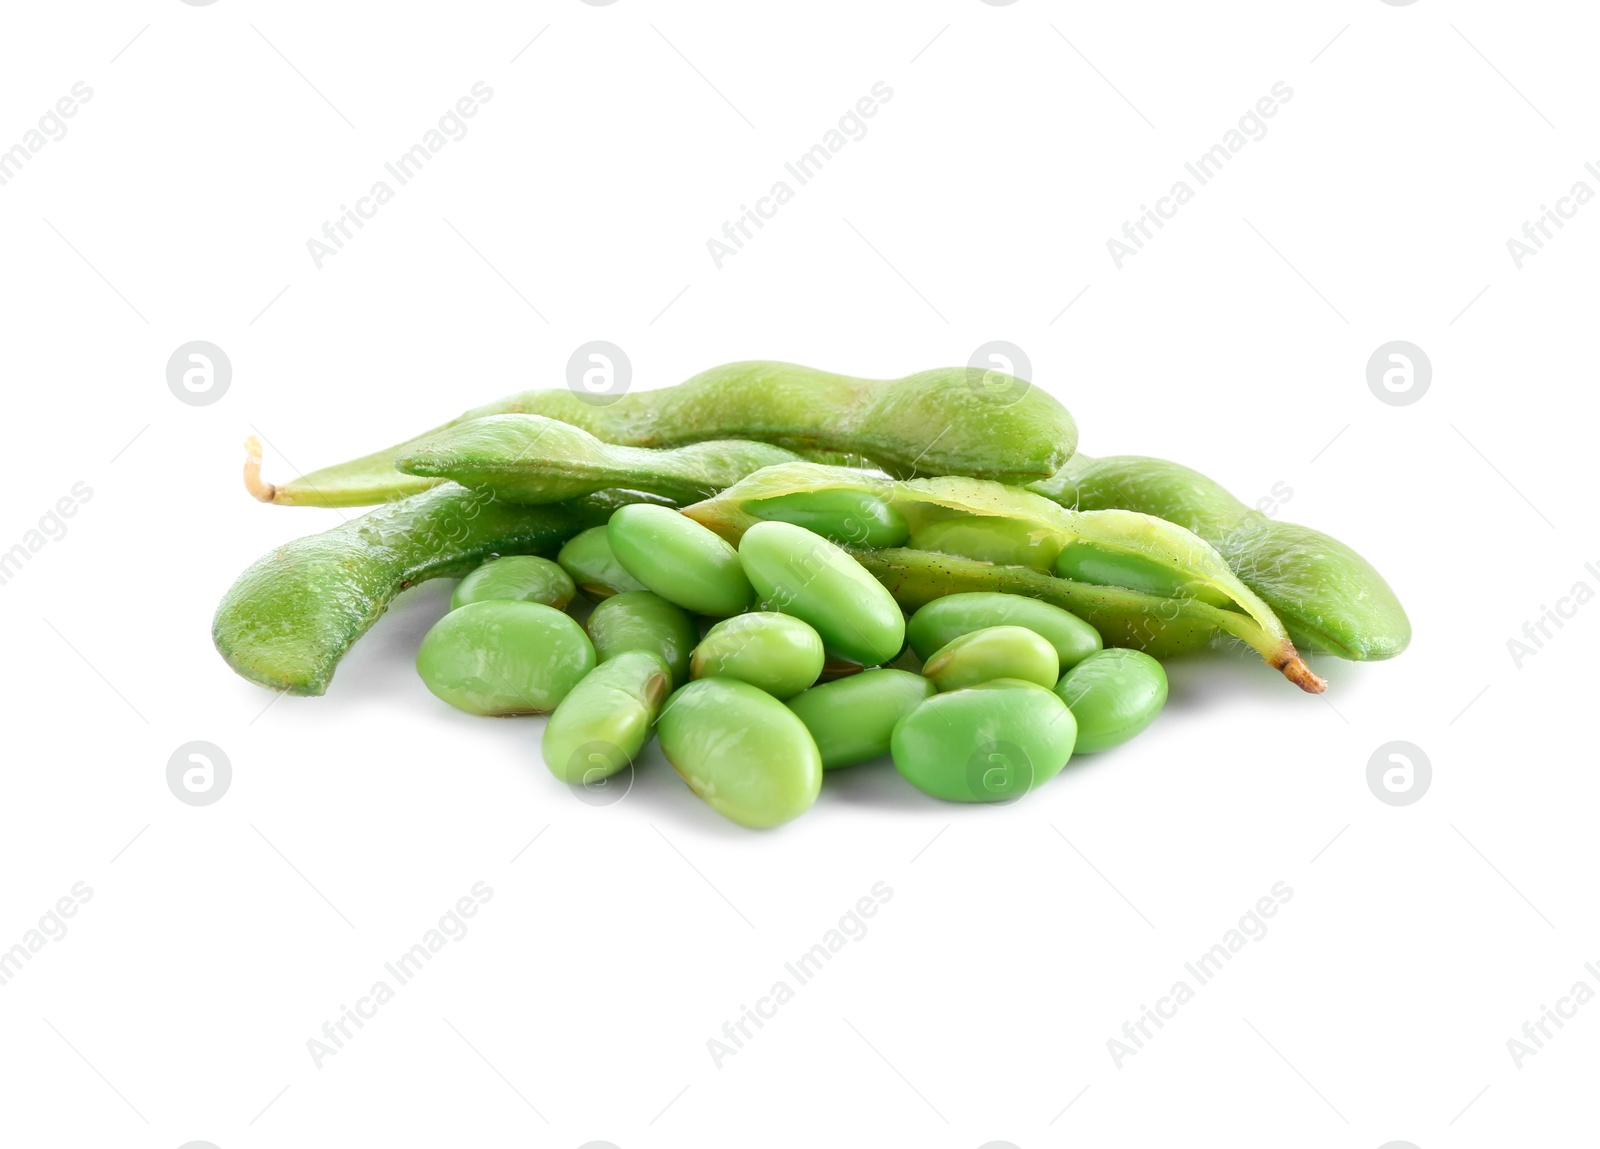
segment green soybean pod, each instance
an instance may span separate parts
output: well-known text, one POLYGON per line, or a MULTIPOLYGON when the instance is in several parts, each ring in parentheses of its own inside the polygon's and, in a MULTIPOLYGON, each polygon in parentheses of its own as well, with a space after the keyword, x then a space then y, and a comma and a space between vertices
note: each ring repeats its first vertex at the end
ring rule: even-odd
POLYGON ((1168 680, 1160 663, 1141 651, 1117 648, 1096 653, 1069 670, 1055 686, 1055 693, 1070 707, 1078 724, 1078 751, 1085 753, 1100 751, 1126 742, 1148 727, 1159 714, 1168 697, 1168 680))
POLYGON ((1026 522, 995 515, 962 515, 935 521, 912 532, 908 545, 914 549, 946 553, 1002 565, 1023 566, 1042 571, 1052 571, 1062 548, 1058 539, 1026 522))
POLYGON ((595 607, 587 620, 586 629, 599 661, 604 663, 626 652, 643 650, 657 655, 669 669, 674 687, 688 679, 691 655, 698 638, 693 619, 680 607, 649 591, 625 591, 604 600, 595 607))
POLYGON ((819 750, 825 771, 864 762, 889 754, 892 733, 899 720, 936 692, 934 684, 922 675, 896 669, 880 668, 814 686, 789 699, 788 706, 808 728, 819 750))
POLYGON ((1073 753, 1077 730, 1072 712, 1052 691, 1020 680, 997 679, 980 685, 934 696, 919 705, 898 723, 891 738, 891 754, 899 772, 918 789, 942 800, 968 802, 1011 802, 1057 775, 1073 753))
POLYGON ((612 552, 605 524, 581 531, 562 546, 556 560, 584 593, 597 600, 628 591, 641 591, 648 588, 625 571, 612 552))
POLYGON ((541 748, 545 764, 557 778, 571 785, 590 786, 630 765, 650 738, 654 723, 672 687, 667 667, 658 655, 648 651, 632 649, 596 667, 570 691, 549 717, 541 748))
POLYGON ((1060 674, 1059 658, 1048 641, 1033 631, 1019 626, 1003 625, 983 628, 958 636, 934 653, 925 663, 923 673, 941 693, 972 686, 996 679, 1016 679, 1036 684, 1048 689, 1054 687, 1060 674))
POLYGON ((457 584, 450 603, 453 610, 472 602, 501 599, 536 602, 562 610, 571 602, 576 590, 572 579, 556 562, 535 556, 510 555, 490 559, 470 573, 457 584))
POLYGON ((783 701, 811 686, 822 672, 825 657, 822 639, 812 627, 798 618, 775 612, 751 612, 720 621, 711 628, 693 651, 690 668, 693 679, 720 677, 741 680, 783 701))
POLYGON ((726 617, 744 612, 751 604, 754 594, 734 548, 709 529, 673 510, 640 504, 647 514, 614 514, 607 525, 607 537, 615 556, 629 574, 660 596, 688 610, 713 617, 726 617))
POLYGON ((810 808, 820 791, 822 768, 818 750, 807 728, 787 706, 755 687, 733 679, 707 678, 688 683, 673 694, 658 720, 657 735, 665 756, 692 790, 726 818, 750 828, 769 828, 791 820, 810 808))
POLYGON ((758 522, 743 533, 737 555, 764 605, 806 621, 820 634, 827 650, 867 667, 891 660, 904 645, 905 619, 891 594, 858 563, 836 545, 806 529, 783 522, 758 522))
POLYGON ((785 522, 808 529, 842 545, 876 548, 903 546, 911 533, 905 517, 887 501, 868 492, 838 488, 807 492, 799 492, 748 502, 743 510, 759 519, 785 522))
POLYGON ((555 708, 596 664, 595 650, 581 628, 569 615, 543 604, 511 600, 486 600, 461 607, 445 615, 424 637, 416 658, 417 671, 430 692, 457 708, 479 715, 507 715, 545 712, 555 708))
POLYGON ((960 635, 989 626, 1010 625, 1023 626, 1040 635, 1054 647, 1061 668, 1069 668, 1103 647, 1102 636, 1093 626, 1063 608, 1026 595, 995 592, 963 592, 944 596, 927 603, 913 613, 907 625, 907 640, 919 658, 927 659, 938 649, 960 635))

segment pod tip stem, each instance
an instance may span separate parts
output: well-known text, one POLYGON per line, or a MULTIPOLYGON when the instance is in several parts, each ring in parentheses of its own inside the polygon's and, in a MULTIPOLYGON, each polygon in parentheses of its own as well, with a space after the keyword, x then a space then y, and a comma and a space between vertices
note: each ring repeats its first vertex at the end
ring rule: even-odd
POLYGON ((243 471, 244 484, 251 495, 260 501, 270 503, 274 501, 277 489, 273 484, 265 482, 261 477, 262 445, 257 437, 251 436, 246 441, 245 446, 247 455, 243 471))
POLYGON ((1283 674, 1292 682, 1308 693, 1319 694, 1324 692, 1328 686, 1326 680, 1313 672, 1300 656, 1295 654, 1290 656, 1281 667, 1283 674))

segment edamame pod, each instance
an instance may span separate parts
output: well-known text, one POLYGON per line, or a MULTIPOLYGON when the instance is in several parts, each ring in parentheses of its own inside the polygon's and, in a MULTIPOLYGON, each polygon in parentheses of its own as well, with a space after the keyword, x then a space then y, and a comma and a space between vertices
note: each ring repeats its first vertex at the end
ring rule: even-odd
POLYGON ((735 822, 751 828, 769 828, 791 820, 810 808, 820 791, 822 768, 817 748, 802 721, 781 702, 749 684, 732 679, 708 678, 691 682, 673 694, 658 720, 657 735, 665 756, 691 789, 714 809, 735 822))
POLYGON ((956 637, 929 657, 922 672, 943 693, 997 679, 1016 679, 1049 688, 1054 687, 1060 674, 1059 660, 1051 644, 1033 631, 1020 626, 1004 625, 980 629, 956 637))
POLYGON ((630 765, 648 740, 657 717, 671 689, 668 668, 654 652, 632 649, 600 664, 573 687, 550 716, 542 740, 542 757, 553 775, 571 785, 590 786, 630 765))
MULTIPOLYGON (((764 468, 710 499, 684 509, 684 513, 733 542, 760 521, 750 510, 762 501, 798 490, 862 490, 889 503, 907 520, 914 540, 923 529, 943 521, 989 516, 1002 520, 1006 533, 1023 526, 1044 542, 1092 548, 1105 557, 1110 569, 1119 563, 1129 569, 1148 569, 1152 564, 1167 572, 1174 586, 1202 587, 1223 597, 1226 607, 1217 613, 1238 615, 1243 623, 1223 628, 1252 645, 1269 664, 1309 692, 1320 692, 1327 685, 1301 660, 1283 626, 1268 606, 1236 577, 1213 548, 1184 528, 1151 516, 1122 511, 1076 512, 1035 494, 976 479, 953 477, 904 481, 886 480, 845 468, 799 463, 764 468)), ((1154 596, 1201 606, 1210 605, 1197 593, 1154 596)), ((1149 630, 1163 630, 1167 619, 1156 617, 1145 620, 1149 630)), ((1148 587, 1123 588, 1152 595, 1148 587)))
POLYGON ((891 738, 891 752, 898 771, 917 788, 943 801, 996 802, 1016 799, 1057 775, 1072 755, 1077 729, 1071 710, 1049 689, 1017 680, 1000 679, 928 698, 898 723, 891 738))
POLYGON ((1239 501, 1217 482, 1192 469, 1160 459, 1131 456, 1092 459, 1078 455, 1053 477, 1028 487, 1066 506, 1088 510, 1118 508, 1154 515, 1187 528, 1214 546, 1243 582, 1257 592, 1281 618, 1294 641, 1350 660, 1390 659, 1405 649, 1411 637, 1411 623, 1393 591, 1373 566, 1347 545, 1312 528, 1273 519, 1239 501))
POLYGON ((735 616, 714 624, 694 650, 691 662, 692 678, 724 677, 743 681, 784 701, 815 683, 824 665, 824 643, 816 631, 801 619, 776 612, 760 611, 735 616))
POLYGON ((496 716, 552 711, 597 663, 594 648, 578 623, 563 612, 539 603, 510 600, 485 600, 448 612, 425 636, 416 655, 417 671, 430 692, 468 713, 496 716))
POLYGON ((598 661, 603 664, 624 653, 641 650, 656 654, 670 670, 674 688, 688 678, 691 654, 698 638, 693 619, 680 607, 649 591, 626 591, 601 601, 589 615, 584 628, 595 648, 598 661))
POLYGON ((626 591, 644 591, 647 587, 626 572, 611 550, 606 526, 602 524, 580 532, 565 543, 557 556, 557 561, 573 580, 578 589, 597 601, 626 591))
POLYGON ((1096 653, 1065 673, 1053 690, 1071 709, 1078 726, 1077 753, 1091 753, 1119 745, 1146 729, 1161 711, 1168 697, 1168 680, 1159 662, 1138 650, 1116 649, 1096 653))
POLYGON ((817 746, 825 771, 856 764, 889 754, 892 732, 902 717, 936 692, 935 685, 922 675, 903 670, 879 668, 809 688, 789 700, 788 705, 808 728, 817 746))
POLYGON ((475 569, 459 582, 452 595, 451 608, 455 609, 472 602, 494 599, 509 599, 536 602, 563 610, 575 595, 576 589, 570 576, 556 563, 541 557, 521 555, 493 557, 475 569))
POLYGON ((700 524, 662 506, 625 507, 613 515, 606 529, 609 545, 624 569, 656 594, 688 610, 713 617, 725 617, 744 612, 751 604, 754 592, 733 547, 700 524))
POLYGON ((395 467, 406 474, 454 480, 469 488, 486 489, 507 502, 543 504, 614 488, 647 491, 682 503, 704 498, 762 467, 798 459, 793 452, 765 443, 740 440, 703 442, 676 448, 655 449, 608 444, 578 427, 536 414, 505 414, 469 421, 425 436, 407 446, 395 460, 395 467))
MULTIPOLYGON (((1066 410, 1049 394, 1009 375, 967 367, 936 369, 889 381, 855 378, 785 363, 753 360, 712 368, 672 388, 627 391, 603 403, 565 388, 523 392, 473 410, 434 431, 496 414, 521 413, 541 415, 573 425, 609 443, 641 447, 672 447, 713 439, 754 439, 814 456, 848 455, 864 458, 895 474, 972 475, 1019 483, 1056 474, 1075 449, 1078 430, 1066 410)), ((439 480, 399 473, 393 461, 409 449, 409 442, 274 486, 261 479, 259 447, 246 468, 246 485, 257 498, 279 504, 345 506, 381 502, 426 489, 439 480)))
POLYGON ((868 667, 896 657, 904 643, 904 619, 892 596, 841 548, 812 532, 784 522, 764 522, 753 525, 740 537, 738 557, 764 605, 803 620, 816 630, 828 650, 868 667))
POLYGON ((433 577, 461 577, 492 555, 550 552, 583 528, 605 522, 615 508, 645 496, 613 492, 540 508, 516 507, 451 484, 377 509, 322 533, 285 543, 247 568, 220 601, 211 629, 217 650, 238 674, 260 685, 293 694, 321 695, 349 647, 380 617, 400 590, 433 577))
POLYGON ((1026 627, 1047 640, 1054 647, 1061 668, 1069 668, 1103 647, 1102 637, 1096 629, 1069 611, 1020 593, 969 592, 952 594, 927 603, 915 611, 907 625, 907 640, 919 658, 927 659, 939 648, 960 635, 989 626, 1014 625, 1026 627))

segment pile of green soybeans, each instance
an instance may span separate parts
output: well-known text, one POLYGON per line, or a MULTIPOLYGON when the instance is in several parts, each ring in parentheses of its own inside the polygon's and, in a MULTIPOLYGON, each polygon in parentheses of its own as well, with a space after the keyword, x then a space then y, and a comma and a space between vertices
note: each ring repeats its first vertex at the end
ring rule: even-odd
POLYGON ((212 626, 215 644, 235 671, 266 688, 321 695, 342 656, 402 590, 433 577, 459 577, 448 611, 425 635, 415 661, 423 684, 442 701, 475 715, 547 714, 541 757, 560 782, 588 788, 633 767, 652 736, 687 785, 719 814, 753 829, 785 824, 815 804, 826 772, 888 757, 905 780, 933 798, 962 802, 1010 802, 1057 776, 1072 756, 1122 745, 1153 723, 1169 695, 1162 661, 1225 640, 1242 642, 1305 692, 1325 689, 1299 648, 1355 660, 1392 658, 1408 644, 1411 627, 1393 591, 1355 550, 1315 530, 1266 518, 1196 471, 1154 458, 1081 456, 1071 415, 1050 395, 1006 374, 956 367, 880 382, 767 361, 719 366, 675 387, 601 398, 559 388, 513 395, 396 446, 274 486, 262 478, 259 446, 252 441, 244 476, 255 497, 278 505, 379 506, 360 518, 284 545, 250 566, 225 595, 212 626))

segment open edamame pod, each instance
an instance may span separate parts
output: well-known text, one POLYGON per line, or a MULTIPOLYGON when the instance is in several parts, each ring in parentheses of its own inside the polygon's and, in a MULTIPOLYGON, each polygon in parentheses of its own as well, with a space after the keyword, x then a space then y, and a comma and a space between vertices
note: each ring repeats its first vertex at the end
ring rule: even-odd
POLYGON ((583 528, 606 522, 614 509, 646 497, 618 491, 539 508, 507 504, 452 484, 384 506, 324 532, 285 543, 247 568, 224 596, 213 619, 213 641, 234 671, 261 686, 300 695, 322 695, 347 649, 382 615, 399 591, 430 578, 461 576, 495 554, 549 553, 583 528))
MULTIPOLYGON (((1146 602, 1175 617, 1202 606, 1231 617, 1228 622, 1194 623, 1202 631, 1218 627, 1253 646, 1269 664, 1308 692, 1320 692, 1327 686, 1300 658, 1284 627, 1265 602, 1237 578, 1214 549, 1186 529, 1156 517, 1127 511, 1073 511, 1035 494, 983 480, 955 477, 900 481, 876 477, 858 470, 795 462, 763 469, 707 500, 684 509, 683 513, 732 542, 761 520, 755 512, 768 499, 798 493, 847 489, 875 496, 905 519, 913 540, 934 523, 962 520, 963 558, 988 562, 1012 571, 1028 568, 1011 565, 1019 538, 1028 537, 1060 557, 1053 565, 1059 572, 1068 553, 1081 556, 1069 570, 1080 577, 1051 580, 1083 586, 1115 587, 1146 596, 1146 602), (996 541, 994 553, 977 553, 989 525, 996 541)), ((1140 621, 1153 643, 1173 620, 1158 614, 1140 621)), ((1119 626, 1103 636, 1135 646, 1119 626)), ((970 584, 960 590, 1005 589, 970 584)))
MULTIPOLYGON (((898 475, 927 474, 971 475, 1018 483, 1050 477, 1064 465, 1076 447, 1077 429, 1069 413, 1048 393, 1010 375, 968 367, 939 368, 888 381, 857 378, 774 361, 747 361, 715 367, 671 388, 623 393, 604 403, 566 388, 526 391, 473 410, 419 438, 477 419, 500 414, 539 414, 577 427, 608 443, 639 447, 672 447, 715 439, 754 439, 815 457, 857 456, 898 475)), ((382 502, 434 486, 440 479, 400 473, 394 462, 415 440, 275 485, 262 480, 258 443, 245 470, 246 485, 259 500, 290 505, 349 506, 382 502)))
POLYGON ((675 448, 639 448, 606 443, 578 427, 538 415, 506 414, 470 421, 430 434, 407 446, 395 460, 395 466, 406 474, 453 480, 471 488, 485 489, 510 503, 545 504, 613 488, 648 491, 682 503, 705 498, 764 466, 799 460, 793 452, 766 443, 743 440, 713 440, 675 448))
POLYGON ((1351 660, 1382 660, 1399 654, 1410 643, 1411 625, 1397 597, 1376 569, 1349 546, 1312 528, 1272 519, 1241 502, 1215 481, 1192 469, 1160 459, 1132 456, 1092 459, 1077 454, 1058 474, 1027 488, 1066 506, 1085 510, 1124 509, 1152 515, 1183 526, 1213 545, 1239 577, 1275 610, 1295 642, 1351 660))

